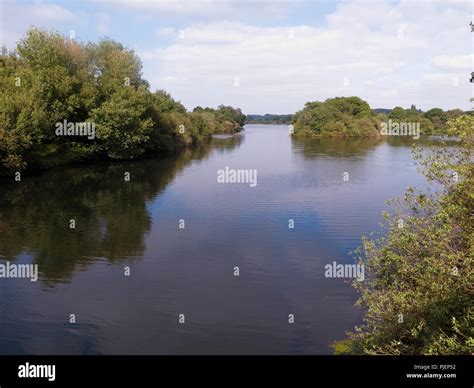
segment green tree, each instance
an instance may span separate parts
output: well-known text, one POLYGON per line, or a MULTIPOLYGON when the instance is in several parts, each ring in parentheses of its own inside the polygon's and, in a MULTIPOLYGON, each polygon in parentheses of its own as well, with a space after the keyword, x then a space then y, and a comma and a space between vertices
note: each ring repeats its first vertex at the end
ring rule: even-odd
POLYGON ((474 140, 474 120, 472 116, 464 115, 451 120, 448 124, 448 134, 458 136, 460 140, 460 146, 455 148, 442 145, 429 150, 415 149, 415 156, 429 182, 435 183, 440 190, 431 194, 410 188, 402 199, 396 201, 397 206, 395 214, 385 214, 388 235, 377 239, 364 239, 364 249, 357 252, 357 260, 365 267, 365 281, 353 283, 360 294, 358 305, 366 309, 364 324, 348 335, 348 339, 334 344, 336 353, 374 354, 471 354, 474 348, 474 303, 472 286, 474 279, 473 261, 474 257, 474 166, 472 159, 474 140))
POLYGON ((445 113, 442 109, 438 108, 433 108, 429 110, 424 114, 424 117, 430 120, 433 124, 436 131, 440 131, 444 129, 446 125, 447 119, 447 117, 445 113))
POLYGON ((294 136, 324 137, 379 137, 379 132, 377 128, 379 120, 372 111, 368 103, 357 97, 337 97, 323 102, 307 102, 303 110, 296 112, 293 117, 293 121, 295 129, 294 136))
POLYGON ((151 94, 148 82, 142 78, 141 62, 136 54, 119 43, 109 39, 103 39, 97 43, 84 44, 64 37, 58 33, 32 28, 19 42, 15 51, 9 52, 3 47, 0 56, 0 83, 2 90, 0 97, 0 176, 25 169, 41 169, 72 162, 98 158, 127 159, 135 158, 148 153, 160 154, 203 142, 210 138, 211 133, 224 131, 233 132, 239 130, 246 119, 240 109, 222 105, 217 109, 206 108, 194 113, 187 112, 184 106, 161 89, 151 94), (64 122, 72 123, 90 122, 96 126, 96 138, 57 136, 55 124, 64 122))
POLYGON ((154 123, 150 115, 150 101, 151 97, 144 85, 136 89, 132 87, 123 88, 116 92, 105 102, 99 108, 92 110, 92 121, 97 124, 96 135, 101 142, 108 156, 112 159, 130 159, 138 157, 145 152, 144 144, 149 140, 149 136, 152 132, 154 123))
POLYGON ((397 106, 398 107, 393 108, 390 114, 389 115, 389 119, 396 120, 400 121, 405 119, 407 116, 406 110, 401 107, 397 106))
POLYGON ((89 71, 93 76, 102 101, 106 100, 112 94, 123 89, 130 86, 136 88, 143 86, 148 89, 149 85, 142 77, 142 66, 139 57, 131 50, 127 49, 119 43, 109 39, 102 39, 98 44, 90 43, 84 48, 89 62, 89 71))

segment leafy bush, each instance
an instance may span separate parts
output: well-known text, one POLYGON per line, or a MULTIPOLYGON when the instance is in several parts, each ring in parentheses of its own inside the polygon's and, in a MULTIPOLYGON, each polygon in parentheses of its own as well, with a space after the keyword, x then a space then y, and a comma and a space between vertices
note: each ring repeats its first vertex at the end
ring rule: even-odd
POLYGON ((334 344, 335 353, 368 354, 472 354, 474 347, 474 301, 473 297, 474 271, 474 165, 472 161, 474 134, 474 120, 472 116, 465 115, 450 120, 447 125, 448 134, 460 137, 460 146, 454 148, 442 145, 429 150, 415 149, 415 155, 427 179, 442 189, 433 194, 420 192, 410 188, 402 199, 396 201, 397 206, 395 214, 385 214, 387 235, 378 239, 364 239, 363 249, 358 250, 357 258, 365 268, 365 281, 354 281, 354 287, 361 293, 357 304, 365 309, 364 324, 348 334, 348 339, 334 344))
POLYGON ((377 128, 378 120, 372 111, 368 103, 357 97, 335 97, 337 98, 328 99, 324 102, 307 102, 304 109, 296 113, 293 118, 295 136, 326 137, 375 137, 379 136, 379 132, 377 128))

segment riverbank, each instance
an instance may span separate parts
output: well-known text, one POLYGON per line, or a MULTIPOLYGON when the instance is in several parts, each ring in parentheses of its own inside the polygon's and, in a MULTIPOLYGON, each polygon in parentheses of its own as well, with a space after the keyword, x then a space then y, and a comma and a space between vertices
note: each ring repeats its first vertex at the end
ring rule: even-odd
POLYGON ((27 171, 36 171, 91 160, 133 160, 149 155, 161 156, 177 150, 195 146, 209 141, 213 133, 240 132, 246 117, 239 108, 221 105, 216 108, 197 107, 190 111, 163 90, 151 91, 148 82, 142 78, 140 58, 133 51, 110 39, 103 39, 96 43, 84 43, 69 39, 58 33, 32 28, 18 44, 15 51, 2 51, 0 58, 3 68, 0 76, 2 117, 0 124, 0 176, 8 176, 27 171))

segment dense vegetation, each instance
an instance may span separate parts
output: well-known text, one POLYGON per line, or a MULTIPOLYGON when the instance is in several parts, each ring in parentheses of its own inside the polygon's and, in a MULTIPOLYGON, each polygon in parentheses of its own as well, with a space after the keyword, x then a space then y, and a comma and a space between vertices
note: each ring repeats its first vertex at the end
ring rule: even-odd
POLYGON ((193 109, 193 113, 196 113, 207 121, 207 125, 211 128, 213 133, 222 132, 228 133, 231 132, 236 132, 240 131, 244 124, 247 117, 241 112, 240 108, 236 109, 230 106, 219 105, 217 109, 209 108, 210 107, 203 108, 199 106, 193 109))
POLYGON ((133 51, 112 40, 104 39, 96 43, 84 44, 64 37, 57 33, 32 28, 10 53, 3 47, 0 59, 0 84, 2 91, 0 98, 0 176, 25 169, 42 169, 66 163, 92 159, 132 159, 148 153, 161 154, 205 141, 215 132, 239 130, 246 118, 240 110, 222 106, 215 110, 209 109, 187 112, 182 104, 174 100, 164 91, 151 92, 147 81, 142 78, 140 60, 133 51), (57 136, 56 125, 65 121, 71 123, 87 123, 95 125, 95 136, 57 136))
POLYGON ((358 97, 335 97, 322 102, 307 102, 302 110, 295 113, 293 117, 294 131, 294 136, 321 137, 339 137, 343 138, 354 137, 379 137, 378 119, 371 109, 368 103, 358 97))
POLYGON ((463 110, 455 109, 444 111, 439 108, 432 108, 426 112, 416 109, 415 105, 411 105, 410 109, 405 109, 401 107, 396 107, 384 113, 379 113, 378 118, 383 122, 389 119, 407 122, 420 122, 420 129, 421 133, 426 135, 433 134, 447 134, 447 122, 451 119, 456 118, 464 114, 463 110))
POLYGON ((445 134, 447 130, 447 122, 451 119, 459 117, 466 113, 458 109, 444 111, 439 108, 433 108, 424 113, 413 105, 408 109, 397 107, 390 109, 371 109, 368 103, 357 97, 335 97, 322 102, 307 102, 304 108, 293 116, 294 132, 295 136, 316 137, 339 137, 343 138, 356 137, 380 137, 380 123, 396 122, 415 123, 419 125, 420 133, 425 135, 436 134, 445 134))
POLYGON ((246 124, 292 124, 293 115, 291 114, 278 115, 274 114, 267 114, 263 115, 254 114, 250 115, 247 115, 246 120, 246 124))
POLYGON ((474 117, 468 114, 450 119, 447 124, 447 134, 460 138, 459 147, 449 147, 444 144, 427 150, 415 149, 415 157, 428 181, 436 184, 436 194, 409 189, 403 198, 396 201, 396 211, 392 214, 385 214, 388 235, 378 239, 364 239, 364 246, 357 254, 358 261, 365 266, 365 281, 353 283, 360 293, 358 304, 366 310, 364 324, 349 335, 348 339, 335 344, 336 353, 369 354, 472 354, 474 347, 474 193, 474 167, 473 160, 474 138, 474 117))

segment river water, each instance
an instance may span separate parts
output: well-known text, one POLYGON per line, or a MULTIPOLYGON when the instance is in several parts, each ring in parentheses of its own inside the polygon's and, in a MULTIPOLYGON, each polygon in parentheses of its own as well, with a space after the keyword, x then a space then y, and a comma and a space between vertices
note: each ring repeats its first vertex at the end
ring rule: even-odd
POLYGON ((379 140, 296 140, 289 137, 287 126, 267 125, 248 125, 242 133, 234 137, 215 139, 210 144, 165 159, 115 163, 101 163, 57 169, 16 182, 3 180, 0 185, 0 262, 39 264, 38 282, 17 278, 0 278, 0 354, 331 354, 330 343, 343 338, 346 331, 361 323, 362 312, 353 306, 357 295, 345 279, 324 277, 326 264, 355 262, 349 252, 359 246, 361 237, 377 229, 387 199, 401 195, 409 185, 424 187, 424 182, 411 157, 410 138, 394 138, 379 140), (253 187, 247 183, 217 183, 218 170, 227 168, 256 170, 257 184, 253 187), (130 173, 130 181, 125 181, 124 173, 130 173), (294 315, 294 323, 289 323, 289 314, 294 315))

